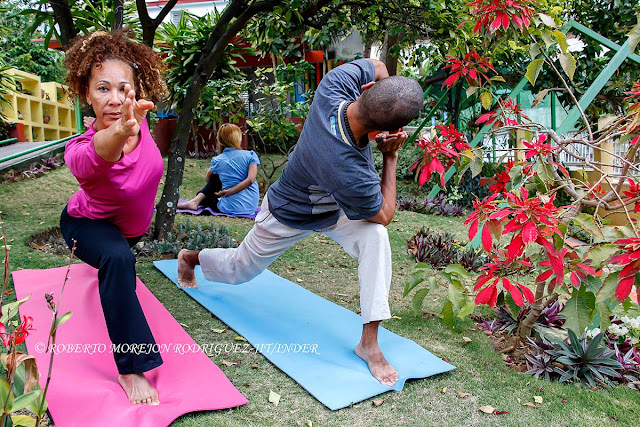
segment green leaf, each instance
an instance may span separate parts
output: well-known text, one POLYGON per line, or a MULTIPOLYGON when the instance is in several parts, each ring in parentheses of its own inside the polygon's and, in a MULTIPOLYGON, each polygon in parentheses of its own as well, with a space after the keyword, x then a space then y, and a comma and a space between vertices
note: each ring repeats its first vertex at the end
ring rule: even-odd
POLYGON ((12 391, 10 394, 10 386, 8 382, 4 378, 0 378, 0 402, 6 402, 5 409, 6 412, 11 412, 13 405, 14 399, 14 395, 12 391))
POLYGON ((528 79, 532 86, 534 86, 540 72, 542 66, 544 62, 544 59, 540 58, 532 61, 527 68, 525 76, 528 79))
POLYGON ((471 167, 472 177, 476 177, 477 176, 482 172, 483 162, 483 156, 481 152, 481 149, 474 149, 474 153, 475 155, 471 162, 471 167))
POLYGON ((455 326, 456 321, 455 316, 453 310, 453 306, 451 302, 452 301, 446 301, 446 302, 441 312, 444 324, 452 328, 455 326))
POLYGON ((600 318, 600 322, 599 327, 602 331, 606 331, 611 324, 610 317, 613 311, 609 307, 609 305, 605 303, 598 303, 598 313, 600 318))
POLYGON ((493 102, 493 98, 490 92, 483 92, 480 96, 481 103, 483 108, 487 110, 490 109, 493 102))
POLYGON ((430 289, 426 288, 422 288, 415 293, 412 299, 412 307, 416 310, 420 310, 421 307, 424 299, 426 296, 430 291, 430 289))
POLYGON ((460 311, 457 316, 458 318, 463 319, 465 318, 473 312, 476 306, 474 300, 472 299, 468 300, 460 311))
POLYGON ((424 281, 424 276, 423 278, 422 272, 414 272, 412 275, 412 279, 410 282, 406 283, 404 289, 403 294, 403 298, 407 296, 414 288, 424 281))
POLYGON ((70 312, 65 313, 61 316, 57 318, 55 323, 53 327, 53 332, 57 330, 57 328, 69 320, 72 314, 71 310, 70 312))
POLYGON ((559 57, 560 65, 561 63, 562 68, 572 82, 576 70, 577 64, 577 60, 570 54, 572 53, 561 53, 559 57))
POLYGON ((14 403, 12 410, 17 411, 26 408, 30 405, 37 401, 41 393, 38 389, 37 391, 32 391, 28 393, 22 395, 15 398, 14 403))
POLYGON ((459 308, 465 299, 464 294, 464 287, 459 280, 451 279, 448 288, 448 296, 449 300, 453 303, 453 307, 459 308))
MULTIPOLYGON (((26 409, 38 415, 38 411, 43 398, 43 394, 41 390, 36 390, 39 394, 36 400, 29 405, 26 409)), ((41 415, 45 414, 48 408, 48 403, 45 398, 41 411, 39 415, 41 415)))
POLYGON ((456 274, 461 277, 466 278, 472 277, 471 276, 471 275, 462 265, 458 264, 451 264, 444 268, 443 272, 448 273, 452 273, 456 274))
POLYGON ((566 320, 564 327, 576 333, 581 335, 586 328, 591 325, 596 305, 596 296, 592 293, 587 291, 584 285, 579 288, 581 289, 573 291, 572 297, 567 302, 561 313, 565 316, 566 320))
POLYGON ((532 43, 529 48, 529 51, 531 59, 534 60, 537 58, 541 51, 540 46, 536 43, 532 43))
POLYGON ((539 13, 538 16, 543 23, 548 27, 557 28, 557 26, 554 18, 550 16, 543 13, 539 13))
POLYGON ((477 86, 470 86, 465 90, 467 98, 468 97, 470 97, 474 95, 478 92, 479 87, 477 86))
POLYGON ((13 426, 21 426, 26 427, 35 426, 36 420, 36 419, 26 415, 11 415, 11 420, 13 424, 13 426))
POLYGON ((606 245, 599 245, 594 247, 588 251, 586 257, 592 260, 592 267, 596 268, 602 264, 610 258, 617 252, 618 248, 612 245, 604 244, 606 245))
POLYGON ((568 53, 568 49, 567 36, 563 33, 559 31, 554 31, 553 33, 561 49, 562 54, 563 53, 568 53))
POLYGON ((599 238, 604 239, 604 235, 601 229, 592 216, 586 213, 580 213, 575 216, 572 219, 578 226, 592 235, 599 238))
POLYGON ((521 307, 516 304, 512 297, 510 293, 506 292, 505 295, 505 301, 514 319, 517 319, 519 314, 521 310, 521 307))
POLYGON ((18 314, 18 308, 32 296, 30 295, 20 300, 6 304, 2 306, 2 317, 1 321, 6 324, 9 319, 7 317, 9 314, 11 318, 18 314))

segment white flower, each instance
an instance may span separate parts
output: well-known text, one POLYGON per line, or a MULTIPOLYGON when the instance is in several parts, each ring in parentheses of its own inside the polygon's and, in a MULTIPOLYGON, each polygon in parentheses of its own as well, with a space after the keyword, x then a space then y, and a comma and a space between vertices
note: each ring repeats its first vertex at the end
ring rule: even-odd
POLYGON ((586 337, 593 339, 596 336, 601 333, 601 330, 598 328, 594 328, 594 329, 586 331, 586 337))

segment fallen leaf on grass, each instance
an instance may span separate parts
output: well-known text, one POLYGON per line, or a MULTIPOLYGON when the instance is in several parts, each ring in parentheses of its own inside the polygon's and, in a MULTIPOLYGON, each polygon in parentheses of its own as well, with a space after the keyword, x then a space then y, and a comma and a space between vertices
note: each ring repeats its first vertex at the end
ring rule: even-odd
POLYGON ((458 392, 458 398, 463 398, 461 399, 471 396, 471 394, 469 393, 458 392))
POLYGON ((372 402, 373 406, 377 407, 381 406, 384 402, 383 398, 378 400, 373 400, 372 402))
POLYGON ((393 317, 392 315, 392 319, 402 320, 402 318, 398 316, 394 315, 393 317))
POLYGON ((464 344, 468 344, 472 342, 472 339, 468 337, 464 336, 463 335, 462 340, 466 343, 464 344))
POLYGON ((308 420, 305 423, 306 426, 309 427, 313 427, 313 425, 312 421, 308 420))
POLYGON ((221 359, 221 364, 225 365, 226 366, 232 366, 238 364, 235 362, 230 362, 223 359, 222 361, 221 359))
POLYGON ((239 341, 245 341, 245 342, 247 341, 244 337, 240 336, 236 336, 234 339, 234 340, 239 341))
POLYGON ((540 396, 534 396, 534 402, 537 404, 543 404, 543 398, 540 396))
POLYGON ((277 393, 273 392, 275 391, 270 390, 269 398, 268 400, 276 406, 278 406, 279 402, 281 396, 277 393))
POLYGON ((497 409, 491 406, 487 405, 486 406, 482 406, 478 408, 481 412, 488 414, 493 414, 496 410, 497 409))
POLYGON ((186 328, 190 327, 188 325, 183 323, 179 323, 182 327, 186 328))
POLYGON ((4 293, 6 294, 4 295, 10 295, 14 293, 15 292, 9 289, 6 289, 4 293))
POLYGON ((303 279, 298 278, 297 277, 296 282, 301 283, 303 282, 303 279))
POLYGON ((227 331, 227 328, 223 328, 225 329, 212 329, 212 333, 213 332, 220 334, 221 334, 227 331))
POLYGON ((252 365, 251 364, 251 368, 255 369, 259 369, 260 367, 261 366, 257 363, 252 365))
POLYGON ((447 387, 443 387, 440 391, 442 392, 440 393, 446 393, 448 389, 447 387))
POLYGON ((529 406, 527 407, 537 408, 536 404, 532 402, 528 402, 522 405, 525 406, 529 406))
POLYGON ((493 413, 496 415, 511 414, 507 411, 497 411, 497 410, 493 413))

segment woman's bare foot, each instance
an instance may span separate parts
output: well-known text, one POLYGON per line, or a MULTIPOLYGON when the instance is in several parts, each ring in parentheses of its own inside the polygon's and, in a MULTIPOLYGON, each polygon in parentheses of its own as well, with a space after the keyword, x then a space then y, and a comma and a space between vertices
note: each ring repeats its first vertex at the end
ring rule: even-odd
POLYGON ((177 280, 179 285, 186 288, 197 288, 198 286, 195 278, 194 269, 198 262, 198 255, 199 251, 192 251, 184 249, 178 253, 178 271, 177 280))
POLYGON ((380 321, 374 321, 363 325, 363 331, 361 340, 355 349, 356 354, 367 363, 372 374, 381 383, 390 387, 394 385, 398 379, 398 373, 386 359, 380 349, 377 340, 377 332, 380 321))
POLYGON ((197 210, 206 197, 203 193, 198 193, 194 198, 186 202, 177 204, 177 209, 197 210))
POLYGON ((179 209, 192 210, 197 210, 199 206, 194 200, 191 200, 186 202, 177 204, 177 208, 179 209))
POLYGON ((157 391, 154 387, 153 388, 143 374, 128 374, 126 375, 119 375, 118 380, 119 383, 124 390, 131 403, 143 405, 159 405, 160 403, 157 391))

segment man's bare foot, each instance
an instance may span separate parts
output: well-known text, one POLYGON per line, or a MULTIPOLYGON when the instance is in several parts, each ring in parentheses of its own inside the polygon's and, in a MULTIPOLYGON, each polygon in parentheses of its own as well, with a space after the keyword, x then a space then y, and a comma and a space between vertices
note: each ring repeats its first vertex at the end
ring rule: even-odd
POLYGON ((182 203, 177 204, 177 208, 180 209, 193 210, 197 210, 199 206, 197 202, 192 199, 192 200, 182 203))
POLYGON ((373 348, 365 348, 361 341, 355 349, 356 354, 367 363, 372 374, 381 383, 390 387, 394 385, 398 379, 398 372, 388 362, 377 345, 373 348))
POLYGON ((119 383, 124 390, 131 403, 143 405, 159 405, 160 403, 157 391, 154 387, 153 388, 143 374, 128 374, 126 375, 119 375, 118 380, 119 383))
POLYGON ((198 263, 193 260, 197 261, 198 251, 191 251, 184 249, 178 253, 178 271, 177 280, 179 285, 186 288, 198 288, 194 272, 195 266, 198 263))

